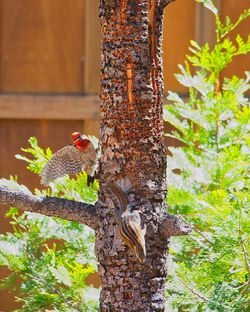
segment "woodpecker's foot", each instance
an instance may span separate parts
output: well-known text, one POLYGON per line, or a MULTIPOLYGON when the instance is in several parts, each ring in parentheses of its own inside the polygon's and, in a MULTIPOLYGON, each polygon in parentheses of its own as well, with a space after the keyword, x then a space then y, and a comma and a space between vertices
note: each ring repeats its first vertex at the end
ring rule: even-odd
POLYGON ((87 185, 88 187, 92 184, 94 183, 95 177, 89 176, 88 174, 87 179, 87 185))

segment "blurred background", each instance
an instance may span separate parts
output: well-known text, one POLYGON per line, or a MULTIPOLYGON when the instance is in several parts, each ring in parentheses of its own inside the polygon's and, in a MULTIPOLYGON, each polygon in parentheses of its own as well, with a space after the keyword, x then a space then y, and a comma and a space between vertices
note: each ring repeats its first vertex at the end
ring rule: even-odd
MULTIPOLYGON (((79 131, 88 134, 99 136, 99 97, 100 87, 99 78, 100 56, 100 32, 98 16, 98 0, 17 0, 0 0, 0 144, 0 177, 7 178, 11 175, 17 175, 19 182, 28 186, 32 190, 40 185, 38 177, 25 169, 25 162, 15 159, 14 155, 20 152, 20 148, 29 146, 27 140, 34 135, 38 140, 38 144, 43 148, 50 147, 54 152, 70 142, 70 136, 73 131, 79 131)), ((186 90, 175 80, 174 73, 178 72, 178 64, 183 63, 191 39, 195 40, 202 44, 208 41, 211 47, 215 41, 214 34, 214 18, 207 10, 193 0, 178 0, 167 7, 164 22, 164 36, 163 47, 165 91, 170 90, 178 92, 185 97, 186 90)), ((227 14, 234 22, 244 9, 249 8, 249 0, 213 0, 219 9, 223 22, 227 14)), ((230 77, 234 74, 242 78, 250 63, 249 56, 238 56, 236 62, 226 68, 224 75, 230 77)), ((14 294, 0 290, 0 310, 6 312, 11 311, 18 306, 14 301, 14 294)), ((5 206, 0 206, 0 234, 12 230, 4 216, 7 210, 5 206)), ((249 31, 249 23, 246 19, 236 31, 246 40, 249 31)), ((0 278, 6 276, 7 272, 1 267, 0 278)))

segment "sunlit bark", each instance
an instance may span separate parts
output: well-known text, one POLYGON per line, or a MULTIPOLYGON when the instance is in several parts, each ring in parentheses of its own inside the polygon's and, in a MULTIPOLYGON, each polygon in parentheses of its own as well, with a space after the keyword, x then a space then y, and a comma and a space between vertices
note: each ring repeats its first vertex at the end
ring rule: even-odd
POLYGON ((169 1, 146 0, 130 1, 106 1, 102 0, 100 6, 100 15, 102 35, 101 100, 101 134, 102 156, 100 195, 99 207, 103 210, 103 220, 101 228, 97 233, 96 251, 100 262, 99 271, 102 279, 103 287, 101 295, 101 311, 164 311, 165 305, 165 282, 167 274, 167 260, 169 249, 169 238, 171 234, 178 235, 187 234, 191 229, 180 224, 176 217, 168 217, 165 204, 166 188, 166 149, 164 145, 162 108, 163 94, 163 85, 161 48, 162 36, 163 8, 169 1), (146 249, 147 253, 145 263, 141 264, 130 249, 124 246, 120 238, 112 212, 107 204, 112 202, 105 181, 116 181, 127 193, 131 193, 130 199, 133 209, 139 210, 141 214, 142 224, 147 226, 146 239, 146 249))

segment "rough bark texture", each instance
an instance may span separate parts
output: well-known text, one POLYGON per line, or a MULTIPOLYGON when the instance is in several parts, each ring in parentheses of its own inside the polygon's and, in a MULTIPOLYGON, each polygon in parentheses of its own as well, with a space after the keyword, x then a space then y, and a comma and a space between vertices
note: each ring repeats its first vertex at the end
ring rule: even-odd
POLYGON ((187 235, 191 228, 180 223, 177 217, 167 215, 165 206, 166 186, 166 151, 163 140, 163 125, 162 110, 163 88, 161 51, 163 7, 173 0, 100 0, 100 15, 102 34, 101 103, 101 139, 102 153, 99 178, 100 188, 98 203, 94 206, 56 198, 42 198, 17 190, 10 190, 0 183, 0 202, 9 205, 13 205, 22 209, 81 222, 96 230, 96 254, 100 263, 99 270, 102 281, 102 288, 100 302, 100 311, 104 312, 141 311, 146 312, 165 311, 165 285, 170 236, 175 235, 187 235), (106 181, 115 181, 127 194, 132 208, 140 213, 142 227, 146 226, 146 258, 143 264, 138 261, 133 252, 123 242, 119 234, 117 223, 114 217, 114 204, 117 205, 117 200, 108 187, 106 181))
POLYGON ((36 196, 26 190, 13 188, 13 189, 7 187, 3 180, 0 180, 0 203, 10 206, 13 206, 24 210, 43 214, 49 216, 57 217, 68 220, 72 221, 76 221, 89 226, 94 229, 98 227, 100 218, 97 213, 95 206, 88 204, 60 198, 52 197, 46 197, 44 198, 36 196))
POLYGON ((102 0, 100 6, 100 14, 102 35, 101 100, 101 126, 102 164, 101 163, 99 207, 102 211, 103 220, 102 225, 96 233, 96 249, 98 258, 100 262, 99 270, 103 286, 101 294, 101 311, 164 311, 165 305, 165 282, 167 274, 167 258, 169 250, 169 238, 172 233, 187 234, 190 229, 180 225, 175 217, 168 217, 165 204, 166 188, 166 151, 163 140, 163 124, 162 111, 163 89, 161 47, 162 35, 162 22, 163 6, 166 2, 154 0, 122 1, 112 2, 112 6, 105 6, 107 1, 102 0), (111 196, 107 191, 105 181, 116 181, 130 196, 130 200, 133 208, 141 212, 142 224, 147 226, 146 239, 147 256, 144 264, 140 264, 134 253, 122 243, 112 211, 109 205, 111 196))

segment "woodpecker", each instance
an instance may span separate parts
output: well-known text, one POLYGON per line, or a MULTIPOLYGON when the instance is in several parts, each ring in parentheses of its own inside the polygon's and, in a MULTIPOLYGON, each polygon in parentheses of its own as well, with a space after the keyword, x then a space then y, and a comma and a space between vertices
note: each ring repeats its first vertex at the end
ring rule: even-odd
POLYGON ((67 174, 76 174, 84 171, 85 170, 88 176, 87 184, 88 186, 93 183, 95 174, 97 169, 98 157, 98 152, 95 148, 93 144, 89 139, 85 138, 78 132, 73 132, 71 136, 72 142, 73 140, 73 145, 68 145, 57 151, 47 163, 40 173, 41 178, 41 182, 43 185, 47 185, 54 180, 67 174))
POLYGON ((144 263, 146 256, 145 238, 146 230, 146 224, 143 228, 141 225, 141 220, 140 215, 138 210, 132 210, 127 194, 114 182, 108 182, 108 185, 117 198, 120 204, 120 208, 115 207, 114 215, 118 224, 120 235, 123 240, 128 247, 133 250, 136 256, 142 264, 144 263))

